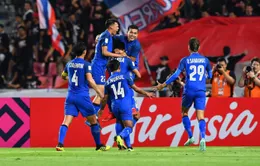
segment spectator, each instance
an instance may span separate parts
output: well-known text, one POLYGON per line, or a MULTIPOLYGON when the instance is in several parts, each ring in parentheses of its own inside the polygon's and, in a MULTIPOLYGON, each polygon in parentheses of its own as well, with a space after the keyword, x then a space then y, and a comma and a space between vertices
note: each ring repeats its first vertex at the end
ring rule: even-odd
POLYGON ((30 1, 26 1, 24 5, 25 12, 23 16, 23 20, 25 24, 26 28, 30 29, 32 24, 33 19, 33 15, 32 4, 30 1))
POLYGON ((9 87, 14 88, 20 88, 25 87, 26 83, 26 79, 31 79, 33 74, 33 69, 32 65, 33 61, 33 43, 31 37, 28 36, 26 31, 25 27, 19 27, 18 30, 18 38, 15 40, 13 54, 13 58, 12 60, 14 65, 14 75, 11 81, 8 85, 9 87))
POLYGON ((213 77, 211 81, 212 87, 212 97, 233 97, 234 86, 236 81, 236 77, 234 72, 229 70, 227 70, 227 63, 225 59, 226 58, 221 58, 217 60, 217 65, 214 67, 213 72, 213 77))
POLYGON ((248 54, 248 52, 246 49, 242 54, 235 56, 231 56, 231 50, 229 46, 225 46, 223 49, 223 54, 225 55, 221 56, 207 57, 211 62, 216 63, 217 63, 218 59, 220 58, 224 58, 227 63, 227 70, 234 71, 235 69, 235 67, 236 63, 237 63, 244 57, 248 54))
MULTIPOLYGON (((182 91, 185 84, 184 81, 185 77, 184 79, 184 75, 180 76, 182 77, 179 77, 173 82, 167 86, 171 93, 169 96, 170 97, 181 97, 182 95, 182 91)), ((172 71, 170 75, 165 79, 168 79, 176 70, 176 69, 172 71)))
POLYGON ((252 98, 256 97, 260 97, 260 58, 255 58, 251 60, 251 66, 247 66, 243 68, 243 72, 238 84, 240 88, 244 87, 244 97, 252 97, 252 98))
POLYGON ((4 29, 4 25, 2 24, 0 24, 0 43, 4 48, 5 49, 8 51, 9 51, 9 38, 7 34, 8 33, 5 33, 4 29))
POLYGON ((247 5, 246 7, 245 16, 249 17, 256 16, 254 12, 253 11, 253 7, 251 5, 247 5))
MULTIPOLYGON (((160 57, 161 62, 160 63, 160 64, 153 66, 149 65, 150 70, 156 72, 156 81, 161 83, 165 82, 167 77, 171 72, 171 70, 169 66, 168 67, 168 63, 169 59, 168 56, 164 56, 160 57)), ((167 93, 166 88, 164 91, 160 91, 159 94, 160 97, 166 97, 167 95, 167 93)), ((154 85, 158 84, 155 82, 150 83, 153 85, 154 85)))

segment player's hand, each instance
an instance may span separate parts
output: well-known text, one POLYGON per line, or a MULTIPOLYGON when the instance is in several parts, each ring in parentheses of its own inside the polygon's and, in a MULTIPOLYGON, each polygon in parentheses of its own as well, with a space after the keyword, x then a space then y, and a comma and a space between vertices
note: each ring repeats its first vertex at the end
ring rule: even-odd
POLYGON ((122 57, 123 57, 127 56, 126 52, 123 51, 119 53, 122 57))
POLYGON ((104 94, 98 91, 99 92, 97 92, 99 97, 102 99, 104 98, 104 94))
POLYGON ((151 92, 146 92, 146 96, 150 98, 154 98, 155 96, 155 94, 151 92))
POLYGON ((104 110, 101 110, 101 108, 98 112, 98 118, 102 117, 104 110))
POLYGON ((248 54, 248 50, 244 50, 245 51, 243 52, 246 56, 248 54))
POLYGON ((157 90, 159 91, 162 90, 165 86, 166 85, 159 83, 157 80, 157 83, 158 85, 154 87, 154 91, 158 91, 157 90))

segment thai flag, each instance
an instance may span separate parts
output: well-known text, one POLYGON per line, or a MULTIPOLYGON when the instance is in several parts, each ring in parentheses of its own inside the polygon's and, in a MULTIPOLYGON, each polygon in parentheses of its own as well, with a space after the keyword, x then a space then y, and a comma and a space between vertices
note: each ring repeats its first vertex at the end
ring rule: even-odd
POLYGON ((56 20, 55 12, 50 3, 48 0, 37 0, 37 5, 39 17, 40 25, 40 29, 48 29, 49 34, 51 35, 52 43, 53 48, 57 50, 62 56, 65 54, 65 48, 63 43, 61 40, 61 36, 59 33, 55 24, 56 20))

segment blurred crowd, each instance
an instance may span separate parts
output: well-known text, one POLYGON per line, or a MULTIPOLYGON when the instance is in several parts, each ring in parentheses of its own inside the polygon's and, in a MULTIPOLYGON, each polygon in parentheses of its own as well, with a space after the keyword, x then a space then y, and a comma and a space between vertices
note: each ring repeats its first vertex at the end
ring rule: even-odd
MULTIPOLYGON (((35 0, 12 0, 12 4, 15 9, 15 21, 10 23, 10 25, 0 24, 0 88, 31 88, 44 87, 41 83, 43 82, 42 78, 45 77, 49 82, 49 87, 55 87, 55 83, 58 75, 62 72, 64 66, 72 57, 71 55, 72 45, 80 41, 84 42, 88 48, 88 54, 85 59, 89 61, 93 58, 95 47, 95 37, 105 30, 104 22, 109 18, 114 17, 102 0, 49 0, 55 9, 56 17, 56 25, 64 43, 65 47, 65 55, 61 56, 52 46, 50 37, 47 31, 39 28, 39 18, 36 5, 35 0), (12 32, 7 34, 5 31, 6 26, 12 27, 12 32)), ((178 11, 163 18, 161 22, 151 31, 155 31, 167 28, 172 28, 193 20, 209 16, 209 15, 230 17, 255 16, 260 15, 260 0, 183 0, 183 3, 179 6, 178 11)), ((166 60, 166 56, 162 59, 166 60)))

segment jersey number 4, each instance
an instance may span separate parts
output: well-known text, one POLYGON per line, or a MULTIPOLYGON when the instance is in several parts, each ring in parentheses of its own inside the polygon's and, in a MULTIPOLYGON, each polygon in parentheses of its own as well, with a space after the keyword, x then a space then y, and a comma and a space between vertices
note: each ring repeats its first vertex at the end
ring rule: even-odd
POLYGON ((125 96, 124 88, 122 87, 121 86, 121 82, 118 82, 117 87, 117 89, 114 83, 113 85, 112 83, 111 87, 113 90, 113 94, 114 92, 115 99, 118 99, 118 96, 121 96, 121 98, 124 98, 125 96))
POLYGON ((203 65, 195 66, 196 65, 191 65, 189 69, 193 72, 190 73, 190 81, 197 81, 196 77, 194 76, 198 74, 199 76, 199 81, 201 81, 202 80, 204 75, 205 69, 203 65))
POLYGON ((78 86, 78 81, 77 70, 74 70, 74 73, 72 77, 72 82, 75 83, 75 86, 78 86))

